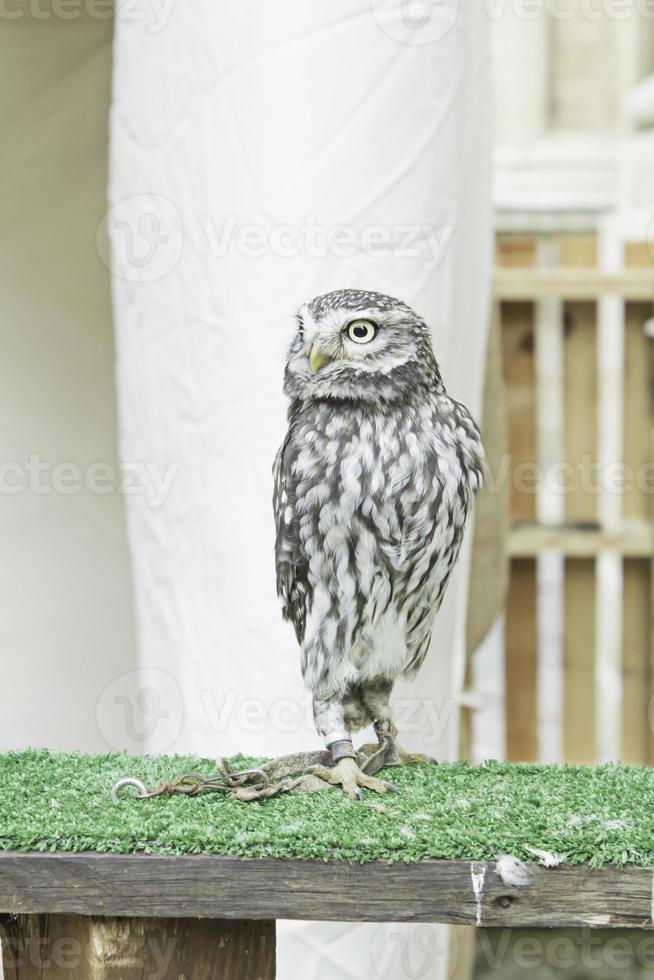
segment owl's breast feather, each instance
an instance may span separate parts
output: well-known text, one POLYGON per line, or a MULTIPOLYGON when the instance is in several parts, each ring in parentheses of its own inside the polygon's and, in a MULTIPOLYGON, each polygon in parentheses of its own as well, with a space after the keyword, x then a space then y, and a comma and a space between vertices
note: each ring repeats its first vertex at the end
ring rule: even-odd
POLYGON ((293 468, 296 485, 296 503, 305 539, 323 554, 338 549, 344 566, 343 549, 369 554, 372 548, 363 531, 373 536, 378 550, 383 547, 385 560, 397 567, 408 544, 416 545, 421 534, 433 537, 440 524, 462 528, 481 479, 483 453, 475 425, 461 406, 442 395, 417 406, 403 406, 383 412, 356 405, 345 408, 328 404, 306 407, 295 431, 296 454, 293 468))

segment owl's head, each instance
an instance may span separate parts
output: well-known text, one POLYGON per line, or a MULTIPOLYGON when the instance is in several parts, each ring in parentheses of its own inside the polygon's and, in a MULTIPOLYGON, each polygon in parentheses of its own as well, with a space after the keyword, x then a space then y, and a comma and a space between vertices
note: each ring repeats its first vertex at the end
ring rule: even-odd
POLYGON ((430 330, 424 321, 403 301, 375 292, 343 288, 317 297, 300 307, 297 316, 297 331, 289 351, 285 375, 285 392, 293 399, 331 399, 364 401, 378 403, 404 400, 421 387, 443 388, 432 347, 430 330))

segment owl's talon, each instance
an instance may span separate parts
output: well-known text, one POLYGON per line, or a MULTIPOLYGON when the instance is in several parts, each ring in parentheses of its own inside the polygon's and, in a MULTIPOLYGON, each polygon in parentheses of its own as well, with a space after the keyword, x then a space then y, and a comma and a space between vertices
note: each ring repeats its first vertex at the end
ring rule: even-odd
POLYGON ((373 773, 387 767, 417 764, 439 765, 438 759, 423 753, 408 752, 399 745, 394 735, 387 731, 381 730, 376 724, 375 728, 378 738, 378 747, 368 746, 363 747, 366 758, 363 764, 366 772, 373 773))
POLYGON ((301 775, 317 775, 322 777, 322 774, 326 767, 319 764, 312 764, 302 769, 301 775))
POLYGON ((362 790, 366 789, 373 792, 382 793, 397 791, 392 785, 386 781, 375 778, 362 771, 354 759, 347 757, 341 760, 331 767, 317 765, 309 767, 306 771, 307 775, 316 776, 332 786, 340 786, 349 798, 355 801, 363 801, 364 797, 362 790))

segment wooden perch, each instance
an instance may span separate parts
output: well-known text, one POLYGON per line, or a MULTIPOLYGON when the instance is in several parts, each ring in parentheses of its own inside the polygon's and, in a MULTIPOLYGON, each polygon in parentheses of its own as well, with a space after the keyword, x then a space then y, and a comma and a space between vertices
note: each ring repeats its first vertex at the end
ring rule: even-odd
POLYGON ((267 919, 273 918, 386 922, 395 921, 437 922, 487 926, 620 927, 652 928, 652 871, 631 866, 594 870, 586 865, 564 865, 548 869, 529 863, 528 885, 517 887, 504 884, 493 862, 447 861, 426 860, 414 864, 375 862, 361 864, 273 859, 244 859, 216 856, 117 855, 92 853, 21 853, 0 851, 0 911, 18 913, 55 913, 143 917, 267 919), (474 875, 481 884, 475 889, 474 875))
POLYGON ((529 927, 652 928, 652 871, 632 866, 594 870, 586 865, 563 865, 548 869, 535 864, 522 865, 524 885, 510 885, 501 878, 496 862, 424 861, 413 864, 327 862, 202 856, 117 855, 93 853, 25 853, 0 851, 0 913, 5 913, 3 932, 5 980, 30 980, 40 976, 47 960, 49 980, 138 980, 159 970, 158 976, 193 976, 193 980, 271 978, 275 976, 275 918, 385 922, 435 922, 494 927, 529 927))

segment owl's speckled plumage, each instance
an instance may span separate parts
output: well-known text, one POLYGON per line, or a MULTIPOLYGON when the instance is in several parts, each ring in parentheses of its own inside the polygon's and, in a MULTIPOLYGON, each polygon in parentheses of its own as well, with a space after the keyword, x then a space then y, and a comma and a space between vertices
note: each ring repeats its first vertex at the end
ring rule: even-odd
POLYGON ((483 453, 478 430, 466 409, 447 395, 433 352, 429 327, 407 305, 389 296, 359 290, 339 290, 314 299, 299 310, 297 332, 290 349, 285 374, 285 391, 290 399, 288 432, 275 462, 276 568, 284 616, 293 623, 302 651, 302 676, 313 695, 317 727, 329 744, 372 721, 391 724, 389 698, 396 677, 416 673, 429 649, 432 625, 460 547, 465 524, 482 479, 483 453), (353 320, 368 321, 376 329, 371 341, 356 343, 346 330, 353 320))

